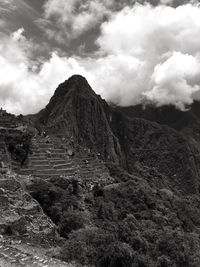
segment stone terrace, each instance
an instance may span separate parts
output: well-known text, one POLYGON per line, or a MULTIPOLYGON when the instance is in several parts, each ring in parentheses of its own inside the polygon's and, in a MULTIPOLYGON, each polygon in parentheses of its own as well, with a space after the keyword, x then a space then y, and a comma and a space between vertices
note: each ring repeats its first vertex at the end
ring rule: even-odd
POLYGON ((15 241, 7 239, 2 239, 4 240, 0 240, 0 266, 5 267, 75 267, 74 265, 59 261, 59 260, 51 258, 47 256, 43 253, 42 248, 38 254, 37 250, 30 247, 30 249, 24 248, 23 243, 22 246, 19 239, 19 241, 15 241), (19 243, 19 245, 16 244, 19 243))
POLYGON ((5 137, 7 134, 12 135, 19 134, 21 131, 18 130, 18 119, 13 115, 6 113, 6 111, 1 109, 0 110, 0 162, 3 162, 7 164, 10 163, 10 158, 5 142, 5 137))
POLYGON ((109 173, 103 161, 100 160, 96 155, 91 153, 86 149, 81 149, 81 151, 73 153, 75 155, 70 155, 73 151, 67 148, 67 146, 64 141, 60 138, 50 137, 40 137, 38 136, 32 139, 32 152, 29 156, 27 166, 23 168, 19 168, 21 167, 15 163, 14 167, 17 172, 22 175, 30 175, 47 179, 51 178, 66 177, 66 179, 75 178, 75 177, 79 179, 83 182, 88 182, 91 184, 98 182, 105 184, 109 184, 112 179, 109 175, 109 173))
POLYGON ((92 184, 96 182, 100 182, 106 184, 110 183, 111 178, 107 169, 102 161, 93 153, 89 153, 87 149, 82 148, 71 157, 67 146, 62 136, 58 137, 52 136, 47 138, 38 136, 32 139, 32 153, 28 156, 28 161, 25 167, 21 168, 19 163, 15 161, 11 160, 10 156, 8 152, 4 141, 6 134, 12 135, 19 134, 18 123, 17 117, 16 119, 14 115, 9 114, 4 111, 0 110, 0 162, 11 163, 12 169, 19 174, 24 175, 31 175, 36 177, 40 177, 45 179, 52 178, 56 178, 62 176, 66 177, 68 179, 76 177, 80 179, 84 182, 88 182, 92 184))

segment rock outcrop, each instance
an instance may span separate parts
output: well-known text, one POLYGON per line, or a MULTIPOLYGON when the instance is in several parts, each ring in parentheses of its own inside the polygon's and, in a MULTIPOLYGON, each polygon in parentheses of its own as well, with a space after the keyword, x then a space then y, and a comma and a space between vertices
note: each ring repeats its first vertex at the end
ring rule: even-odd
POLYGON ((196 101, 184 111, 179 110, 172 106, 167 106, 157 107, 153 105, 147 105, 145 106, 139 105, 127 107, 113 107, 113 109, 121 112, 127 116, 133 118, 140 118, 159 123, 163 125, 167 125, 182 133, 189 139, 194 139, 200 142, 200 116, 199 118, 200 110, 200 102, 196 101))
POLYGON ((26 117, 27 123, 32 131, 29 139, 21 137, 27 137, 27 132, 17 126, 10 127, 10 122, 0 113, 0 152, 1 156, 0 181, 0 265, 11 266, 10 262, 20 266, 67 266, 61 262, 45 257, 38 258, 34 253, 19 255, 17 246, 12 247, 12 239, 20 240, 22 247, 29 239, 41 247, 41 242, 46 241, 61 246, 65 243, 61 250, 48 252, 68 262, 74 261, 87 266, 155 266, 200 266, 199 240, 200 226, 199 176, 200 172, 199 147, 200 135, 199 104, 185 113, 171 109, 157 110, 153 107, 143 110, 139 107, 122 108, 110 106, 95 93, 83 77, 75 75, 59 86, 46 108, 37 114, 26 117), (11 244, 4 242, 5 238, 11 239, 11 244), (10 171, 9 166, 19 174, 10 171), (26 154, 26 162, 21 162, 26 154), (61 238, 57 240, 57 233, 61 238))
POLYGON ((172 189, 175 188, 186 193, 194 193, 198 192, 199 184, 198 158, 196 156, 194 149, 184 137, 180 133, 169 127, 142 119, 133 118, 129 118, 120 113, 116 113, 113 117, 113 130, 119 141, 122 153, 126 159, 126 168, 130 173, 139 172, 144 177, 153 181, 151 182, 159 186, 159 187, 164 185, 172 189))
MULTIPOLYGON (((198 170, 200 165, 195 146, 188 142, 187 136, 183 137, 177 130, 181 127, 172 115, 164 116, 158 112, 157 116, 152 107, 150 114, 144 111, 143 117, 150 120, 139 118, 135 118, 137 114, 142 118, 142 112, 138 107, 134 109, 128 108, 110 107, 100 96, 96 95, 83 76, 75 75, 60 85, 44 110, 37 114, 37 123, 47 129, 49 134, 58 133, 63 134, 67 139, 86 147, 93 149, 102 156, 104 160, 115 163, 126 169, 129 173, 140 172, 144 172, 148 173, 148 178, 159 184, 164 183, 167 187, 180 189, 186 193, 194 193, 198 192, 199 188, 198 170), (150 121, 152 117, 156 120, 162 124, 150 121), (168 122, 168 126, 163 126, 164 122, 168 122), (172 127, 173 123, 177 126, 172 127)), ((176 114, 176 118, 180 117, 180 113, 173 110, 172 114, 176 114)))
POLYGON ((27 239, 41 243, 46 240, 48 241, 56 238, 56 227, 49 218, 45 215, 38 202, 31 197, 23 188, 21 184, 18 180, 21 178, 13 173, 9 172, 6 174, 0 176, 0 214, 1 212, 0 221, 0 233, 3 235, 17 236, 23 239, 27 239))
POLYGON ((121 157, 120 152, 120 148, 117 139, 114 135, 109 125, 107 111, 109 108, 106 103, 102 100, 100 96, 96 95, 87 82, 86 79, 78 75, 74 75, 70 79, 59 85, 49 103, 44 110, 41 111, 38 115, 38 121, 47 128, 49 133, 64 133, 66 137, 72 141, 75 141, 82 145, 86 146, 90 148, 95 148, 105 158, 112 161, 119 162, 121 157))

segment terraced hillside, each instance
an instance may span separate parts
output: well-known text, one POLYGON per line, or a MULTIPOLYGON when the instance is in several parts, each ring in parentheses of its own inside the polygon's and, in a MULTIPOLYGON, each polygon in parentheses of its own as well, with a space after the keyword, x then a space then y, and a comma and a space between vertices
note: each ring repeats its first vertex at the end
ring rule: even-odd
POLYGON ((1 109, 0 112, 0 160, 2 167, 5 167, 11 164, 11 160, 6 143, 6 138, 8 135, 10 136, 18 134, 17 135, 21 134, 20 128, 19 130, 18 127, 18 122, 17 118, 13 115, 6 113, 7 112, 1 109))
POLYGON ((36 267, 43 266, 41 267, 50 266, 54 267, 61 266, 72 266, 45 255, 47 251, 41 247, 50 247, 57 242, 58 235, 55 224, 46 216, 38 202, 32 198, 30 194, 24 189, 24 181, 28 180, 29 176, 16 174, 13 170, 14 170, 21 165, 20 161, 14 157, 17 152, 17 146, 21 147, 23 144, 23 136, 26 132, 27 126, 19 123, 18 118, 13 115, 11 115, 0 109, 0 215, 0 266, 9 267, 18 267, 23 266, 36 267), (9 150, 11 146, 13 150, 13 155, 9 150))
POLYGON ((68 264, 41 254, 37 255, 34 253, 34 249, 32 249, 32 252, 24 250, 23 251, 23 246, 19 245, 18 244, 18 249, 14 244, 16 243, 9 240, 5 240, 4 242, 0 242, 0 266, 7 267, 59 267, 74 267, 70 264, 68 264))
POLYGON ((53 255, 69 263, 75 262, 81 266, 118 267, 128 266, 165 267, 196 267, 200 266, 200 222, 199 218, 200 166, 198 146, 198 138, 192 141, 186 135, 171 126, 141 118, 136 118, 117 108, 112 108, 93 91, 85 79, 80 76, 73 76, 58 87, 49 104, 40 113, 22 118, 12 117, 0 112, 0 164, 0 212, 0 266, 66 266, 60 262, 53 261, 43 254, 41 258, 37 252, 25 252, 24 246, 28 238, 36 239, 35 245, 40 246, 40 239, 58 245, 58 250, 53 255), (21 248, 11 243, 18 236, 22 237, 21 248), (11 244, 4 242, 6 238, 10 239, 11 244))
POLYGON ((17 166, 16 162, 13 167, 19 174, 24 175, 30 175, 41 178, 46 179, 63 177, 67 179, 76 178, 80 180, 88 187, 94 185, 95 183, 108 184, 112 182, 112 178, 109 176, 109 172, 102 160, 98 158, 97 154, 91 152, 90 150, 82 148, 81 147, 79 151, 68 148, 65 142, 61 137, 50 136, 46 137, 37 136, 32 139, 31 153, 30 153, 28 158, 27 165, 21 168, 19 162, 17 166))

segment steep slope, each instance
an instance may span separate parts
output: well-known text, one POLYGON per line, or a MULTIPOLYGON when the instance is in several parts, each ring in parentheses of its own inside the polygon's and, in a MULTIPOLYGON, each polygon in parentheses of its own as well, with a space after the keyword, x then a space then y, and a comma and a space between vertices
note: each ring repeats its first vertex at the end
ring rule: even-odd
POLYGON ((198 141, 200 141, 200 102, 195 101, 186 111, 182 111, 177 109, 173 106, 164 106, 159 108, 152 105, 148 105, 144 108, 142 105, 138 105, 129 107, 113 107, 113 109, 121 112, 127 116, 133 118, 141 118, 162 124, 168 125, 169 126, 184 134, 190 139, 193 138, 198 141))
POLYGON ((0 230, 4 237, 0 236, 0 266, 66 266, 62 262, 52 261, 47 257, 35 258, 35 252, 20 255, 16 247, 1 241, 8 235, 11 240, 18 235, 26 240, 29 238, 38 242, 45 240, 55 241, 58 232, 63 238, 59 241, 65 242, 64 246, 53 254, 68 262, 78 262, 80 266, 119 267, 123 266, 166 267, 200 266, 200 219, 199 176, 200 164, 198 147, 199 115, 199 105, 184 114, 172 108, 157 109, 150 107, 143 111, 140 107, 121 108, 108 106, 106 102, 96 95, 83 77, 75 75, 59 86, 46 108, 36 115, 29 116, 26 122, 32 126, 34 121, 39 133, 33 128, 29 154, 23 168, 16 157, 17 147, 21 148, 27 141, 19 138, 15 128, 9 130, 3 126, 0 132, 2 136, 1 145, 2 155, 8 163, 8 147, 15 164, 12 166, 22 175, 17 175, 2 167, 0 178, 0 193, 1 203, 0 230), (13 265, 5 265, 13 261, 13 265))
POLYGON ((105 159, 118 162, 120 158, 120 149, 116 138, 112 132, 109 125, 105 106, 107 105, 100 97, 95 94, 87 82, 86 79, 79 75, 75 75, 60 85, 56 90, 54 95, 45 109, 38 114, 38 122, 47 128, 49 133, 64 133, 66 137, 72 141, 76 140, 80 144, 95 149, 100 152, 105 159))
POLYGON ((126 169, 131 173, 138 172, 143 176, 150 180, 159 187, 164 185, 171 189, 176 188, 186 193, 194 193, 198 192, 199 184, 199 161, 196 155, 197 152, 195 148, 189 144, 187 140, 179 133, 170 127, 142 119, 134 118, 129 118, 120 113, 117 112, 113 114, 113 130, 119 141, 122 152, 126 160, 126 169))
POLYGON ((0 209, 1 213, 0 222, 0 230, 1 234, 6 235, 10 235, 20 236, 21 239, 27 239, 31 241, 36 241, 40 243, 56 238, 56 227, 52 222, 43 212, 40 206, 24 189, 19 181, 21 180, 21 177, 9 172, 9 173, 0 176, 0 196, 1 202, 0 209))
POLYGON ((107 161, 115 163, 126 169, 130 173, 139 173, 146 179, 150 179, 159 186, 164 185, 172 189, 177 189, 187 193, 196 193, 199 189, 199 173, 200 165, 198 156, 198 152, 195 146, 190 144, 177 130, 184 131, 184 125, 188 127, 195 124, 198 111, 198 105, 196 108, 196 113, 189 112, 184 114, 172 108, 157 111, 152 107, 142 112, 140 107, 130 108, 109 107, 106 102, 96 95, 83 76, 75 75, 60 85, 57 89, 46 108, 37 115, 38 122, 51 134, 56 133, 62 134, 69 140, 96 151, 107 161), (138 118, 134 116, 143 117, 150 120, 138 118), (164 126, 165 123, 170 126, 164 126), (158 123, 152 122, 157 121, 158 123))

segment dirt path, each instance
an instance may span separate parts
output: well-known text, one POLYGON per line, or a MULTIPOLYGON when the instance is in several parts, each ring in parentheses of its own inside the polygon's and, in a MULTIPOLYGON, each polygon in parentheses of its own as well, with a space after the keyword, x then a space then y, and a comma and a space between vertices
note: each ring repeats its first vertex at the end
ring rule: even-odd
POLYGON ((41 254, 43 253, 37 253, 34 249, 33 251, 33 255, 30 248, 29 250, 25 249, 23 251, 23 245, 19 248, 13 244, 14 245, 3 242, 0 242, 0 267, 73 267, 73 265, 65 263, 55 259, 53 259, 44 255, 41 254))

